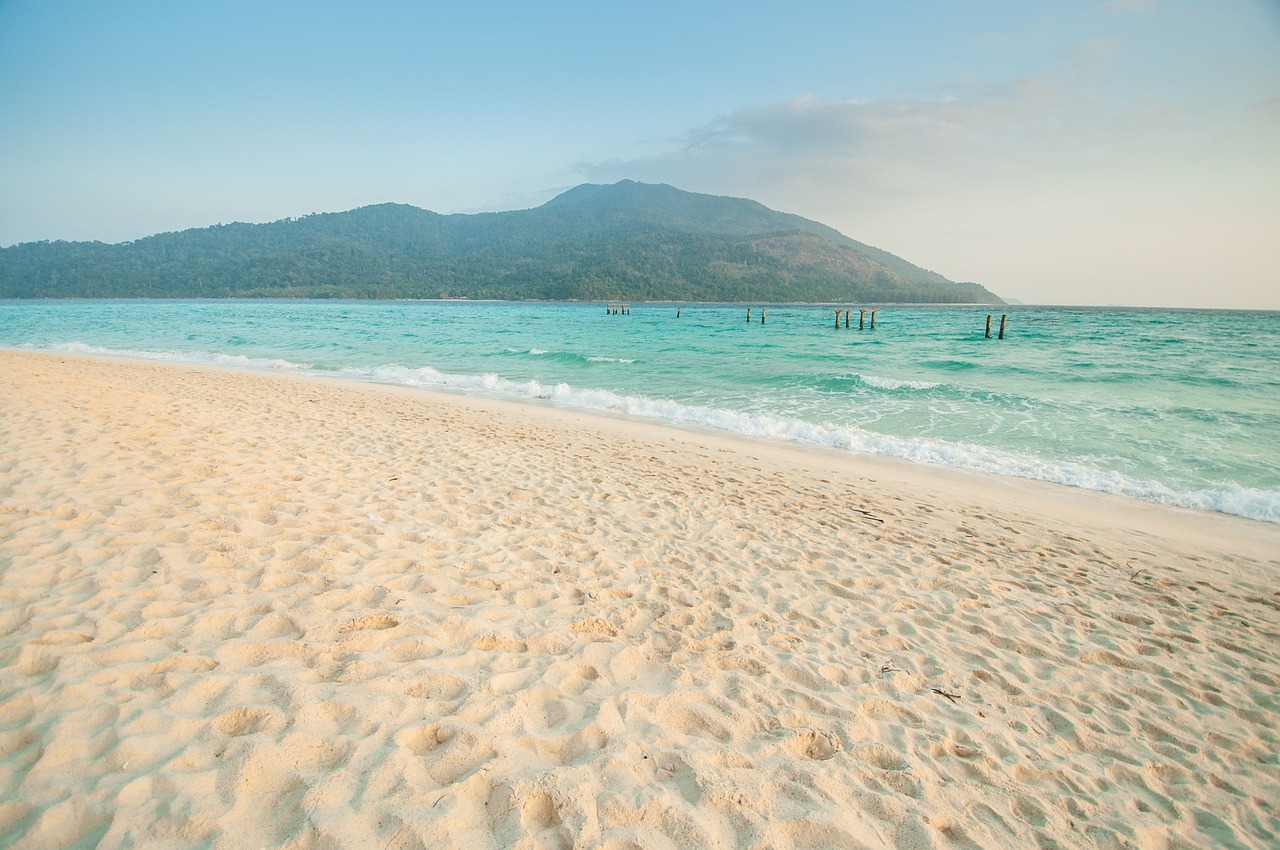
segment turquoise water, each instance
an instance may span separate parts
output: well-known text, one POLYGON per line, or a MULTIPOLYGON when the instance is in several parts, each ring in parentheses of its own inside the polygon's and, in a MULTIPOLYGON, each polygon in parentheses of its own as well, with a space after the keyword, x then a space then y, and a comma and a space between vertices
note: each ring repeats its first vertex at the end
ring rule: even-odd
POLYGON ((1280 313, 1012 307, 1006 340, 983 339, 986 308, 881 307, 875 331, 835 326, 831 307, 771 306, 763 325, 756 308, 748 325, 745 306, 682 305, 634 305, 629 315, 608 315, 603 305, 446 302, 219 301, 69 301, 65 302, 0 302, 0 347, 122 354, 328 375, 545 402, 695 426, 1051 481, 1144 499, 1280 522, 1280 313))

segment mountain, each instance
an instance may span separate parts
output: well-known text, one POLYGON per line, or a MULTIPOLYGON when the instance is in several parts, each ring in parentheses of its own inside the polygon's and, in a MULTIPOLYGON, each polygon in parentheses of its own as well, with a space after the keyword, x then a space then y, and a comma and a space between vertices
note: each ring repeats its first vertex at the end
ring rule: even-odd
POLYGON ((623 181, 614 185, 580 185, 533 209, 498 213, 443 215, 406 205, 384 204, 262 224, 237 223, 161 234, 119 244, 62 241, 25 243, 0 250, 0 298, 128 297, 201 298, 242 297, 465 298, 517 300, 645 300, 867 303, 871 302, 1000 303, 999 298, 977 284, 954 282, 816 222, 776 211, 750 200, 690 193, 668 186, 623 181))

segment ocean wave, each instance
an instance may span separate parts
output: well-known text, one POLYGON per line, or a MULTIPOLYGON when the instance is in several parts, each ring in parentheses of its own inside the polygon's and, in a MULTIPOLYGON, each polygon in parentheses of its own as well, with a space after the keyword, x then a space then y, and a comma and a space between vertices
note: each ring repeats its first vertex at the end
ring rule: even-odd
POLYGON ((830 374, 801 374, 782 376, 783 384, 823 392, 846 393, 855 393, 861 390, 877 390, 891 393, 947 389, 965 395, 971 391, 962 385, 920 380, 907 380, 849 372, 830 374))
POLYGON ((504 350, 505 354, 537 357, 561 362, 576 363, 615 363, 627 365, 636 363, 637 359, 596 355, 584 355, 573 352, 559 351, 553 351, 539 348, 521 349, 508 347, 504 350))
POLYGON ((868 387, 887 390, 898 390, 902 389, 921 390, 935 389, 942 386, 940 382, 909 380, 902 380, 871 375, 857 374, 857 378, 859 382, 868 387))
MULTIPOLYGON (((1041 458, 974 444, 930 438, 881 434, 851 426, 809 422, 793 418, 688 404, 673 400, 615 393, 609 390, 574 387, 566 383, 547 384, 536 380, 513 381, 491 372, 477 375, 449 373, 432 368, 389 364, 373 368, 347 367, 340 370, 342 376, 357 380, 546 402, 582 410, 616 413, 677 426, 719 430, 748 437, 815 445, 839 450, 900 458, 917 463, 979 471, 1045 481, 1171 505, 1212 511, 1280 524, 1280 490, 1254 488, 1228 483, 1212 486, 1182 485, 1138 478, 1077 461, 1041 458)), ((324 376, 327 370, 277 358, 260 358, 204 352, 150 351, 105 348, 74 342, 45 347, 41 350, 223 365, 256 370, 289 371, 307 375, 324 376)), ((895 384, 888 389, 929 389, 928 382, 910 382, 871 378, 895 384)))
POLYGON ((965 371, 975 369, 980 365, 976 362, 971 360, 945 359, 923 360, 920 365, 937 370, 946 371, 965 371))
POLYGON ((551 386, 537 381, 513 382, 492 373, 478 376, 446 374, 429 367, 413 369, 389 366, 371 371, 371 379, 427 388, 440 388, 546 401, 588 411, 604 411, 681 426, 719 430, 748 437, 809 444, 853 452, 895 457, 922 464, 965 469, 1038 480, 1177 506, 1208 510, 1280 524, 1280 492, 1229 484, 1212 487, 1178 486, 1138 478, 1072 461, 1044 459, 973 444, 922 437, 904 437, 875 433, 855 427, 813 423, 795 419, 684 404, 677 401, 614 393, 608 390, 576 388, 562 382, 551 386))

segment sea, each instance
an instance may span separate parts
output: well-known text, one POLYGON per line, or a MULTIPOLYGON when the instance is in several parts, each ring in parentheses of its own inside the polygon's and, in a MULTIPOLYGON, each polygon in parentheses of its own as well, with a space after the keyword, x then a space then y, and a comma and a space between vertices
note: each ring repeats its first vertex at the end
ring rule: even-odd
POLYGON ((0 301, 0 347, 223 365, 487 396, 783 441, 1039 480, 1280 524, 1280 312, 1020 306, 990 307, 876 305, 875 328, 855 304, 847 325, 833 306, 637 303, 618 310, 601 303, 529 303, 455 301, 91 300, 83 301, 0 301), (997 339, 1002 314, 1007 315, 1004 339, 997 339))

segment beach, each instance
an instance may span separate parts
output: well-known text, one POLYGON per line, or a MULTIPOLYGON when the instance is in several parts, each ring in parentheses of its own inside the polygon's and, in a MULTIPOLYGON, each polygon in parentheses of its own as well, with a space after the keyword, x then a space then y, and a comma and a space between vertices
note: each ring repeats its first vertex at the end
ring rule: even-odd
POLYGON ((507 401, 283 374, 61 354, 0 351, 0 845, 23 847, 400 848, 1269 847, 1279 832, 1280 526, 1047 484, 507 401))

